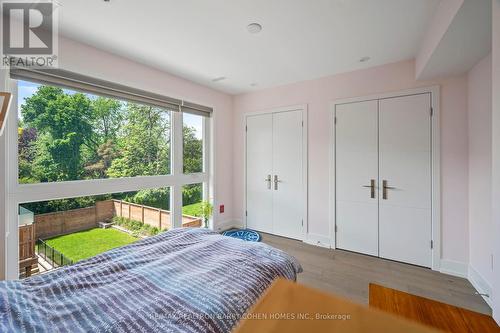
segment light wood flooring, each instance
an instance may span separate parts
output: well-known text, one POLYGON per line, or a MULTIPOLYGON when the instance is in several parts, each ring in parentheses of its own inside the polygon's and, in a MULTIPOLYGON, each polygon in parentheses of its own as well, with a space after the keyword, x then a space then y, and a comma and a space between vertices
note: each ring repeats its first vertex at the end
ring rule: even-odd
POLYGON ((340 250, 333 250, 310 245, 294 240, 262 233, 263 242, 280 249, 294 256, 301 264, 304 270, 298 277, 298 281, 308 286, 338 295, 359 303, 368 304, 369 296, 369 283, 374 283, 391 288, 482 313, 491 315, 491 310, 486 303, 476 292, 470 282, 465 279, 444 274, 424 268, 340 250))
POLYGON ((457 333, 496 333, 500 332, 500 328, 495 322, 491 316, 425 298, 374 284, 370 284, 369 289, 369 303, 370 307, 375 308, 401 316, 406 318, 443 331, 457 333))

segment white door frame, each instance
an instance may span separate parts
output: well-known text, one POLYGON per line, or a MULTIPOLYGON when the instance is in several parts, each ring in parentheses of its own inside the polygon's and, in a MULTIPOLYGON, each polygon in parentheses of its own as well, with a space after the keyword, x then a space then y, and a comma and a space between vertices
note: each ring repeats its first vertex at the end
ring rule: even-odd
POLYGON ((281 107, 259 111, 245 113, 244 115, 244 173, 243 178, 244 190, 243 197, 244 201, 243 205, 244 209, 244 214, 243 218, 245 229, 247 226, 247 220, 246 216, 247 208, 247 140, 246 134, 247 118, 252 116, 294 111, 302 111, 303 130, 302 145, 303 149, 302 164, 302 173, 303 191, 302 195, 303 209, 303 213, 302 220, 303 218, 302 235, 302 241, 307 240, 308 220, 308 104, 299 104, 301 105, 296 105, 281 107))
POLYGON ((330 122, 332 130, 330 132, 330 167, 329 212, 331 248, 336 248, 336 236, 335 225, 336 209, 335 156, 335 151, 336 147, 335 138, 335 115, 336 105, 366 101, 375 100, 429 93, 431 94, 431 105, 433 112, 431 119, 431 147, 432 151, 431 160, 431 183, 432 199, 431 206, 432 240, 433 244, 432 253, 432 262, 431 269, 440 271, 441 251, 441 189, 440 185, 441 181, 440 168, 441 163, 440 144, 440 86, 431 86, 429 87, 417 88, 394 92, 376 94, 367 96, 339 99, 332 101, 330 107, 330 122))

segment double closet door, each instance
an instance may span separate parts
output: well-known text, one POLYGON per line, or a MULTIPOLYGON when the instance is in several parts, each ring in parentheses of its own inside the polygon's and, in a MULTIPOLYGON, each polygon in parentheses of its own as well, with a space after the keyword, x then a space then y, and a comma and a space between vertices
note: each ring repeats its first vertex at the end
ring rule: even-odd
POLYGON ((303 166, 303 110, 289 111, 247 116, 246 129, 246 226, 256 230, 296 239, 303 239, 304 193, 305 188, 303 166))
POLYGON ((335 146, 336 175, 336 244, 338 248, 409 263, 427 267, 431 266, 432 247, 431 174, 431 94, 415 95, 337 105, 335 109, 336 117, 335 146))

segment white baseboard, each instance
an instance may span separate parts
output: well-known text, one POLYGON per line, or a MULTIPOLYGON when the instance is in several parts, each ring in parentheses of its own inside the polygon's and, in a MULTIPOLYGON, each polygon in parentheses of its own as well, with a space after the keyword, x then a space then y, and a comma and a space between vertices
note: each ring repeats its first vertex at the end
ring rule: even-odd
POLYGON ((228 220, 220 221, 216 223, 215 230, 219 232, 234 228, 243 228, 243 224, 241 220, 235 219, 230 219, 228 220))
POLYGON ((468 278, 468 265, 465 263, 451 260, 441 259, 440 268, 440 272, 446 274, 464 278, 468 278))
POLYGON ((481 295, 487 304, 492 308, 493 305, 491 300, 492 296, 492 288, 490 284, 483 278, 481 274, 470 265, 469 266, 468 275, 468 279, 471 283, 478 293, 489 295, 489 297, 483 296, 481 295))
POLYGON ((309 233, 304 241, 305 243, 326 248, 331 248, 331 243, 330 238, 322 235, 315 234, 309 233))

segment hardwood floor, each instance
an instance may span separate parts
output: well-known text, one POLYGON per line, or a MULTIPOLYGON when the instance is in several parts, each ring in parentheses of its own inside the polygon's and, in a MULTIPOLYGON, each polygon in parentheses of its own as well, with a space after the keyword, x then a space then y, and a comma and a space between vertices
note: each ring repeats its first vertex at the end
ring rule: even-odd
POLYGON ((370 284, 369 289, 369 303, 370 307, 375 308, 404 317, 435 328, 448 332, 460 333, 463 332, 479 333, 500 332, 500 328, 490 316, 451 305, 439 302, 422 297, 374 284, 370 284))
POLYGON ((308 286, 338 295, 359 303, 368 304, 369 296, 369 283, 374 283, 463 308, 490 315, 492 311, 480 296, 475 294, 475 290, 467 279, 450 276, 428 269, 340 250, 332 250, 306 244, 302 242, 272 235, 262 233, 263 241, 296 257, 305 271, 299 275, 298 281, 308 286))

